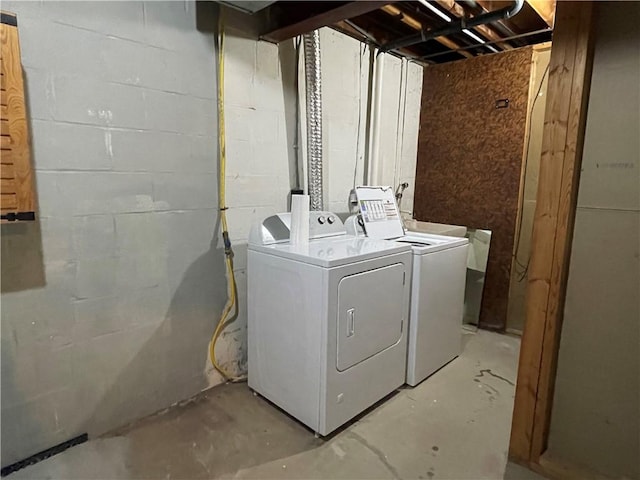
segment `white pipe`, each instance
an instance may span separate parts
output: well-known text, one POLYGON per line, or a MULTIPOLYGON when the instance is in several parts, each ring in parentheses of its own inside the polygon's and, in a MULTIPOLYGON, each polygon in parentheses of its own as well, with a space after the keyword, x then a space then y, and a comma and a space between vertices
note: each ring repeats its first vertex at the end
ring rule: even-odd
POLYGON ((401 60, 400 81, 400 88, 398 102, 398 110, 396 130, 396 146, 393 176, 393 182, 392 186, 396 188, 401 178, 400 173, 402 162, 404 131, 406 108, 406 99, 408 83, 408 69, 409 65, 407 59, 403 57, 401 60))
POLYGON ((371 132, 369 153, 370 151, 369 166, 368 185, 378 185, 380 181, 380 133, 382 102, 383 86, 384 64, 384 56, 379 50, 375 57, 374 80, 374 89, 370 129, 371 132))

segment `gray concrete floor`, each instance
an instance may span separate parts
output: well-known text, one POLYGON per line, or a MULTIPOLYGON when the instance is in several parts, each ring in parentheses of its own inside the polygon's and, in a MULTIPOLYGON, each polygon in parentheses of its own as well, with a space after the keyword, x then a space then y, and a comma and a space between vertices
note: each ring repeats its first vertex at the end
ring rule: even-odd
POLYGON ((245 384, 225 385, 210 390, 188 403, 161 414, 144 419, 110 436, 93 440, 13 474, 8 478, 93 479, 165 478, 170 479, 233 478, 395 478, 399 479, 466 478, 480 479, 533 478, 528 471, 514 465, 506 466, 519 345, 519 338, 482 331, 474 332, 464 333, 464 350, 462 355, 416 388, 403 388, 328 439, 318 439, 306 428, 260 397, 253 395, 245 384))

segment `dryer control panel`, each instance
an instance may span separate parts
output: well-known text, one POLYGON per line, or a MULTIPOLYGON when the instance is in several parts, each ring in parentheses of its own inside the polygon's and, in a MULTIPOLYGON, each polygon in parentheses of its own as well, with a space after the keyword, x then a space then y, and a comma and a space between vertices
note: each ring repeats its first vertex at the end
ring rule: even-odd
MULTIPOLYGON (((249 237, 249 243, 263 245, 288 242, 290 237, 291 217, 291 213, 287 212, 274 215, 266 218, 262 221, 253 225, 249 237)), ((327 211, 309 211, 309 240, 314 239, 347 234, 343 223, 335 213, 327 211)))

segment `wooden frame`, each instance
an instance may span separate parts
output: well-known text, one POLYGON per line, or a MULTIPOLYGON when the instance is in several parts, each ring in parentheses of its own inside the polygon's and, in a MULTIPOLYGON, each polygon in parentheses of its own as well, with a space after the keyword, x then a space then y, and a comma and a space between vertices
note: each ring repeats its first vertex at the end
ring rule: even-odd
POLYGON ((531 258, 527 291, 526 319, 521 348, 509 453, 512 460, 553 476, 557 475, 542 456, 546 450, 553 398, 555 377, 577 198, 593 53, 593 2, 558 2, 548 85, 542 153, 531 249, 531 258))
POLYGON ((16 15, 6 12, 1 12, 0 33, 0 111, 1 136, 0 149, 0 211, 2 215, 1 224, 10 221, 35 219, 34 175, 31 160, 30 147, 24 89, 24 85, 16 15))

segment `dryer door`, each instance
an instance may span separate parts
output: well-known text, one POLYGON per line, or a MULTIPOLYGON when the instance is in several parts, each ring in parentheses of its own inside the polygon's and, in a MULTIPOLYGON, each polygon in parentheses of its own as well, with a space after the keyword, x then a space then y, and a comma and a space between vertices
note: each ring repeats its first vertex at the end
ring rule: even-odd
POLYGON ((343 371, 395 344, 401 339, 404 318, 403 293, 405 277, 405 266, 400 263, 344 277, 338 286, 337 351, 337 371, 343 371))

